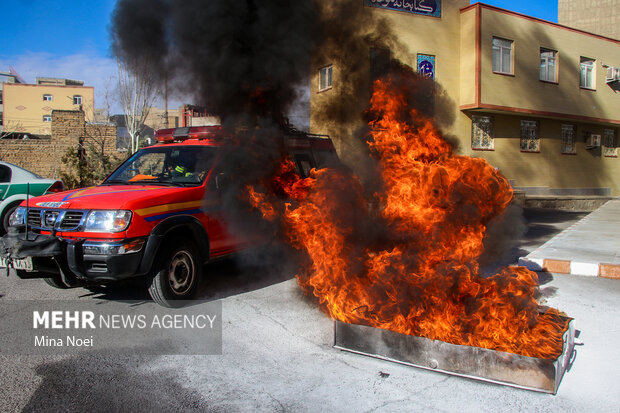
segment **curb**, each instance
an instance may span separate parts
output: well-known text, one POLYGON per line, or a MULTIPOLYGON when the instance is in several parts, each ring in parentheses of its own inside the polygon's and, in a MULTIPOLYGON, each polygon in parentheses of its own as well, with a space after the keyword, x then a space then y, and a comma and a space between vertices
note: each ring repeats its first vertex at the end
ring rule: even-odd
POLYGON ((544 271, 554 273, 588 276, 616 279, 620 279, 620 265, 616 264, 596 263, 590 263, 574 261, 537 258, 526 258, 519 258, 519 265, 527 268, 532 271, 544 271))
POLYGON ((604 205, 599 208, 578 221, 574 223, 559 234, 549 240, 525 257, 520 257, 518 261, 518 265, 523 266, 532 271, 543 271, 562 274, 566 274, 598 277, 614 279, 620 279, 620 264, 603 263, 590 261, 590 262, 544 258, 538 258, 546 255, 545 249, 552 246, 553 242, 566 237, 578 226, 588 222, 594 216, 599 212, 604 205))

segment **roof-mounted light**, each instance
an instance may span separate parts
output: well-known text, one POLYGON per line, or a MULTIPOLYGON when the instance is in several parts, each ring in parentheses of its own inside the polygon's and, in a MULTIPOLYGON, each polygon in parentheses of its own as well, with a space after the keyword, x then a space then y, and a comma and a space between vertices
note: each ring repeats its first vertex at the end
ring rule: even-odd
POLYGON ((182 127, 179 128, 163 129, 156 131, 155 136, 157 142, 164 143, 181 142, 188 139, 212 139, 221 137, 222 126, 217 125, 215 126, 182 127))

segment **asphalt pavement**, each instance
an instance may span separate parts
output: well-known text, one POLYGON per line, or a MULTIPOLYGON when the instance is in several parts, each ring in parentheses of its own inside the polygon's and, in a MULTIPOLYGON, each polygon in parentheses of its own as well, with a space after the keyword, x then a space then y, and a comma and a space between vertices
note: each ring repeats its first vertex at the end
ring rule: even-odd
MULTIPOLYGON (((319 311, 314 301, 302 294, 296 283, 294 266, 276 255, 267 258, 259 256, 244 262, 221 262, 208 267, 210 277, 201 290, 204 299, 221 299, 223 308, 223 355, 207 356, 161 356, 153 357, 120 355, 94 356, 0 356, 0 411, 206 411, 397 412, 408 411, 441 412, 617 412, 620 354, 616 349, 620 338, 619 319, 620 281, 612 279, 541 272, 541 303, 560 309, 573 318, 583 345, 578 347, 573 365, 565 375, 556 395, 528 391, 419 369, 334 349, 334 322, 319 311)), ((54 290, 39 280, 20 280, 13 276, 0 278, 0 300, 32 299, 39 300, 67 299, 98 302, 109 300, 124 301, 149 300, 143 291, 135 287, 89 291, 82 289, 54 290)), ((542 243, 561 235, 586 215, 544 211, 527 211, 530 230, 517 250, 520 255, 535 251, 542 243)))

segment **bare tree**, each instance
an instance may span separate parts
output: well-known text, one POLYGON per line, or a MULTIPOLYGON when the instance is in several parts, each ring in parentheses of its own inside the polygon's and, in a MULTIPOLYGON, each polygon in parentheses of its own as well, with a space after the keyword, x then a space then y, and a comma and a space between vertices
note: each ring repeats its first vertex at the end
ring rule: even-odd
MULTIPOLYGON (((28 139, 28 135, 23 133, 19 135, 23 130, 21 122, 7 121, 0 127, 0 140, 5 139, 9 139, 16 136, 20 139, 28 139)), ((12 145, 12 146, 3 147, 0 151, 0 160, 4 159, 10 154, 15 154, 23 150, 23 144, 16 147, 12 145)))
POLYGON ((120 102, 123 109, 126 127, 131 139, 131 145, 130 150, 132 154, 139 149, 140 141, 140 133, 143 128, 144 123, 155 100, 158 89, 155 75, 147 59, 137 62, 135 61, 130 63, 124 60, 117 59, 118 67, 119 95, 120 102))

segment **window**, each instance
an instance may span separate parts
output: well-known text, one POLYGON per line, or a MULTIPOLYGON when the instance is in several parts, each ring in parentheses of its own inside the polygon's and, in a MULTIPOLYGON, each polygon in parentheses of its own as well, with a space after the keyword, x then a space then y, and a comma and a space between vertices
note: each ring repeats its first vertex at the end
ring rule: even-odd
POLYGON ((541 48, 540 51, 540 80, 550 82, 557 82, 557 52, 553 50, 541 48))
POLYGON ((52 101, 53 99, 51 94, 44 94, 43 97, 43 101, 52 101))
POLYGON ((525 120, 521 120, 520 143, 520 150, 523 152, 540 152, 540 147, 539 126, 538 121, 525 120))
POLYGON ((11 170, 8 166, 4 165, 0 165, 0 183, 9 183, 11 179, 12 175, 12 171, 11 170))
POLYGON ((505 74, 513 74, 512 66, 513 50, 513 41, 499 38, 493 37, 492 42, 492 58, 493 72, 505 74))
POLYGON ((562 154, 576 154, 576 138, 575 140, 576 132, 576 128, 574 125, 562 124, 561 134, 562 154))
POLYGON ((594 75, 595 67, 595 60, 587 58, 581 57, 580 60, 580 87, 588 89, 595 89, 594 75))
POLYGON ((603 153, 605 157, 617 157, 616 131, 613 129, 605 129, 603 136, 603 142, 604 148, 603 153))
POLYGON ((50 115, 43 115, 43 122, 51 122, 52 118, 52 116, 50 115))
POLYGON ((493 118, 488 116, 472 116, 472 149, 483 150, 494 150, 494 143, 492 135, 493 118))
POLYGON ((320 69, 319 72, 319 91, 321 91, 329 89, 332 87, 332 67, 331 65, 320 69))
POLYGON ((74 95, 73 98, 73 104, 76 105, 81 105, 82 103, 82 96, 80 95, 74 95))
POLYGON ((295 154, 295 162, 297 165, 297 170, 300 175, 305 178, 309 176, 310 171, 313 167, 309 154, 295 154))

